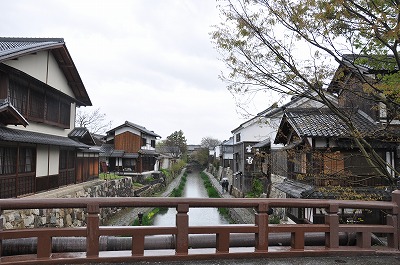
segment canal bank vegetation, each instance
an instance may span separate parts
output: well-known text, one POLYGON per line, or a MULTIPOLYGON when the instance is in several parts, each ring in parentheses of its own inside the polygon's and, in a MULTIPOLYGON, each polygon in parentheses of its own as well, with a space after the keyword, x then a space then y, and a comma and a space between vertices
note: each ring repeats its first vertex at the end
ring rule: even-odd
MULTIPOLYGON (((149 226, 153 225, 154 219, 157 213, 158 214, 166 213, 168 210, 168 208, 162 207, 158 207, 153 209, 149 212, 143 214, 141 222, 140 223, 139 217, 135 219, 132 225, 134 226, 138 226, 142 225, 145 226, 149 226)), ((173 189, 169 197, 182 197, 184 189, 186 184, 187 178, 187 173, 185 172, 181 178, 179 185, 177 187, 173 189)))
MULTIPOLYGON (((219 193, 212 184, 207 174, 203 172, 200 172, 200 175, 202 179, 207 192, 209 198, 221 198, 221 196, 219 194, 219 193)), ((229 223, 234 223, 234 221, 231 217, 228 208, 218 208, 218 211, 225 219, 229 221, 229 223)))

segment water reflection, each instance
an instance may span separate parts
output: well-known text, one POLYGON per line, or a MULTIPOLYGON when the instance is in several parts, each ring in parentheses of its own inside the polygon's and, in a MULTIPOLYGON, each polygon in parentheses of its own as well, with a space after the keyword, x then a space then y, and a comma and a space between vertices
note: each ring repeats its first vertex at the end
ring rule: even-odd
MULTIPOLYGON (((230 223, 222 216, 218 212, 217 208, 190 208, 189 213, 189 226, 200 226, 224 224, 230 223)), ((198 172, 194 172, 187 175, 187 180, 183 194, 184 197, 193 198, 207 198, 207 192, 204 186, 203 181, 200 176, 198 172)), ((167 212, 162 214, 157 214, 154 220, 154 226, 175 226, 176 210, 175 208, 169 208, 167 212)))

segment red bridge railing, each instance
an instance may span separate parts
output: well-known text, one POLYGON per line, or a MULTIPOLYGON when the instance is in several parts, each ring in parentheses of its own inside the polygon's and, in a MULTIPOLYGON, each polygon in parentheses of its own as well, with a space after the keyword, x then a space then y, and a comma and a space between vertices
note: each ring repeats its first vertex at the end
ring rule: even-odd
POLYGON ((291 256, 354 254, 399 254, 399 239, 400 231, 399 218, 400 190, 393 192, 392 202, 295 199, 208 199, 186 198, 89 198, 55 199, 0 199, 0 210, 67 208, 86 208, 86 226, 74 228, 37 228, 14 230, 2 229, 3 220, 0 220, 0 251, 9 239, 18 247, 19 240, 29 238, 34 239, 37 245, 36 252, 31 254, 21 253, 14 254, 0 253, 0 264, 54 264, 100 262, 123 262, 145 260, 178 260, 228 258, 245 258, 291 256), (137 226, 100 226, 99 212, 102 207, 161 207, 176 208, 176 225, 171 227, 137 226), (189 226, 189 209, 196 207, 255 208, 255 223, 243 225, 194 226, 189 226), (268 224, 268 210, 275 207, 284 208, 325 208, 325 224, 268 224), (345 209, 378 209, 386 213, 386 225, 354 224, 340 224, 339 219, 339 211, 345 209), (56 238, 77 238, 84 242, 83 251, 54 251, 54 242, 56 238), (129 250, 116 248, 112 250, 105 249, 101 243, 108 237, 115 237, 119 240, 129 240, 129 250), (172 245, 165 247, 146 247, 146 243, 154 236, 171 235, 172 245), (194 248, 189 239, 194 235, 211 235, 211 247, 194 248), (317 245, 305 245, 306 236, 314 233, 324 234, 324 243, 317 245), (340 234, 354 233, 357 243, 352 246, 340 244, 340 234), (371 244, 371 236, 375 233, 386 236, 387 245, 377 246, 371 244), (274 236, 282 237, 289 234, 290 245, 271 245, 270 239, 274 236), (252 235, 252 245, 245 244, 247 235, 252 235), (234 237, 240 238, 233 244, 234 237))

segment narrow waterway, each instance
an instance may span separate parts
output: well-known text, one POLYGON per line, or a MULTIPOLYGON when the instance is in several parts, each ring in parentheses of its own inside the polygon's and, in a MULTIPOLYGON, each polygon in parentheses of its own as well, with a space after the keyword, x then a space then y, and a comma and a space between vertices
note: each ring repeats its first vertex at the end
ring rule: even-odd
MULTIPOLYGON (((221 216, 216 208, 190 208, 188 215, 189 215, 189 226, 205 226, 209 225, 228 224, 229 222, 222 216, 221 216)), ((198 171, 193 171, 192 173, 188 173, 187 177, 187 181, 184 190, 183 197, 192 198, 207 198, 208 196, 202 180, 198 171)), ((162 214, 157 214, 154 220, 154 226, 175 226, 176 210, 175 208, 169 208, 167 212, 162 214)))

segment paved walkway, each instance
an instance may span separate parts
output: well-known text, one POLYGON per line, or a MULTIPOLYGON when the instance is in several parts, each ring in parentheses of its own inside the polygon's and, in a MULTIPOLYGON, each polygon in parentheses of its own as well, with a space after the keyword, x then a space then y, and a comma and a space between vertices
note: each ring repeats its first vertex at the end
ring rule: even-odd
MULTIPOLYGON (((236 223, 247 224, 254 224, 255 222, 255 217, 254 213, 252 209, 246 208, 234 208, 230 209, 232 219, 234 219, 236 223)), ((221 197, 226 198, 236 198, 227 192, 222 192, 222 186, 217 178, 210 173, 205 171, 202 171, 208 175, 210 180, 220 195, 221 197)))

